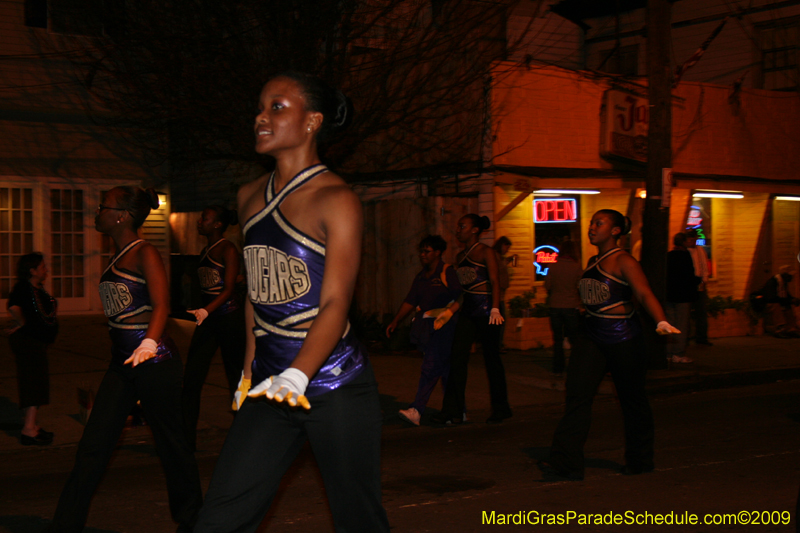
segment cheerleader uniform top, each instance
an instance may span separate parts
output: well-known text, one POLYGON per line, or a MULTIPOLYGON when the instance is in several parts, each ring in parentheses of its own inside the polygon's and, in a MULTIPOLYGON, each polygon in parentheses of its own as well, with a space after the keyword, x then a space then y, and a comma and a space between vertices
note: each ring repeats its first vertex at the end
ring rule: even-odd
POLYGON ((599 257, 595 257, 590 263, 579 282, 579 294, 586 310, 584 321, 585 331, 590 338, 600 344, 609 345, 632 339, 640 334, 641 326, 633 310, 629 313, 613 312, 615 308, 632 302, 633 291, 628 283, 609 274, 600 267, 602 260, 611 255, 620 251, 620 248, 614 248, 599 257))
MULTIPOLYGON (((198 273, 201 289, 202 301, 204 307, 218 297, 224 288, 225 269, 225 265, 214 260, 209 255, 210 251, 226 239, 222 238, 206 249, 199 262, 198 273)), ((239 305, 232 294, 231 297, 209 314, 210 317, 221 316, 239 309, 239 305)))
POLYGON ((489 317, 492 306, 492 296, 488 270, 487 266, 471 260, 468 255, 479 243, 475 243, 467 252, 458 264, 456 272, 463 291, 462 314, 473 317, 489 317))
MULTIPOLYGON (((145 279, 134 273, 115 266, 116 262, 129 251, 145 241, 140 239, 132 242, 114 257, 103 273, 100 279, 99 291, 105 314, 108 318, 109 331, 112 342, 112 363, 123 364, 132 354, 146 336, 149 323, 126 323, 122 320, 153 310, 145 279)), ((171 358, 175 348, 166 333, 158 343, 158 348, 155 357, 140 364, 153 364, 171 358)))
MULTIPOLYGON (((307 334, 307 330, 291 327, 313 319, 319 312, 320 293, 325 264, 325 245, 297 230, 282 214, 278 207, 291 192, 327 170, 324 165, 318 164, 301 171, 278 193, 274 193, 274 172, 270 177, 265 190, 265 207, 246 222, 243 228, 245 244, 243 254, 247 275, 248 293, 254 312, 256 347, 252 370, 252 383, 256 384, 287 369, 295 358, 307 334)), ((366 366, 365 352, 352 333, 348 322, 344 335, 317 373, 311 378, 305 396, 312 397, 337 388, 355 379, 366 366)))

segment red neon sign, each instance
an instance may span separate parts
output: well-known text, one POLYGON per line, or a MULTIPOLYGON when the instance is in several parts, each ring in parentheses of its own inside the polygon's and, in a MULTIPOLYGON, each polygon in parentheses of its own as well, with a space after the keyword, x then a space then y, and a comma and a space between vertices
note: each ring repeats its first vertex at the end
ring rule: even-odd
POLYGON ((557 263, 558 253, 556 252, 549 253, 545 251, 540 251, 536 253, 535 262, 542 264, 547 263, 557 263))
POLYGON ((575 199, 536 199, 534 202, 534 210, 535 222, 542 223, 567 222, 575 222, 577 219, 577 211, 575 199))

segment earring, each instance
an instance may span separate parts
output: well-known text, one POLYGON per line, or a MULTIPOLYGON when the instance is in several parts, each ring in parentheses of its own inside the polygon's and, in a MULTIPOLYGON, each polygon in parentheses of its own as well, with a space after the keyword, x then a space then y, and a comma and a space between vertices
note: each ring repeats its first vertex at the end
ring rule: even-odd
POLYGON ((308 132, 310 133, 312 130, 313 129, 309 126, 307 129, 308 132))

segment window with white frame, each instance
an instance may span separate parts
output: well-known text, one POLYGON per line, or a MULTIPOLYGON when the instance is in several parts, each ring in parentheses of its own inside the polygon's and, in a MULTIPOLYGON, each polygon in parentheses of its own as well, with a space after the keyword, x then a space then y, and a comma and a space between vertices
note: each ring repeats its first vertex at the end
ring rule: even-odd
POLYGON ((50 192, 50 211, 51 239, 50 262, 52 295, 57 298, 81 298, 85 296, 85 275, 84 212, 84 191, 80 189, 60 189, 52 188, 50 192))
POLYGON ((0 187, 0 298, 7 299, 11 289, 16 281, 16 266, 20 256, 32 252, 34 239, 33 214, 33 188, 0 187))

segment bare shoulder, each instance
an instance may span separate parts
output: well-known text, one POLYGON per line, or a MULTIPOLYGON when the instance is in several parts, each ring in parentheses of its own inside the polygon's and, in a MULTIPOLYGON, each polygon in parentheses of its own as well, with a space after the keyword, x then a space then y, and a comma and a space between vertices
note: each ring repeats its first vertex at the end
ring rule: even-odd
POLYGON ((312 195, 312 199, 313 205, 323 213, 338 215, 357 215, 361 218, 362 208, 360 199, 348 184, 339 176, 331 172, 328 172, 320 176, 312 195))
POLYGON ((264 203, 264 193, 270 174, 268 173, 255 180, 244 184, 239 189, 237 195, 237 201, 238 209, 241 221, 246 221, 259 211, 264 203))

